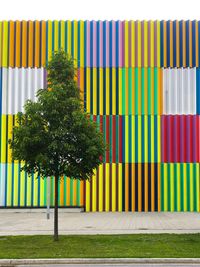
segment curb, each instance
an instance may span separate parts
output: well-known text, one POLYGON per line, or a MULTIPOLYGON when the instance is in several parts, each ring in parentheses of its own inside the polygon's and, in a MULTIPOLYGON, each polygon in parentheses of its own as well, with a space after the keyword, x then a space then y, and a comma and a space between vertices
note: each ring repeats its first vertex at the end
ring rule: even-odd
POLYGON ((1 259, 0 262, 0 266, 7 266, 28 265, 37 265, 56 264, 139 264, 168 264, 172 263, 177 264, 200 264, 200 258, 71 258, 67 259, 1 259))

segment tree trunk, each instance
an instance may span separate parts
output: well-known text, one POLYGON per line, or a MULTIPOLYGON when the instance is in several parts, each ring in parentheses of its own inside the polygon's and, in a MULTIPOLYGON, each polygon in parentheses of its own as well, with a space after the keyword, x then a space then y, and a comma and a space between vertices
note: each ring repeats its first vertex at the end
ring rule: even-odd
POLYGON ((54 212, 54 241, 58 241, 58 183, 59 177, 57 176, 55 176, 55 197, 54 201, 55 199, 54 212))

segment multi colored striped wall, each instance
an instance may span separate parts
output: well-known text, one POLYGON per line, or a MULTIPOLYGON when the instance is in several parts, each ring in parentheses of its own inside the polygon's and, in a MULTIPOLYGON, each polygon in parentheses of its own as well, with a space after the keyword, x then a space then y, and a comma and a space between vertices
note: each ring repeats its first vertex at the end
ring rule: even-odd
MULTIPOLYGON (((27 99, 36 100, 35 93, 38 89, 46 87, 47 74, 45 69, 54 52, 62 48, 73 57, 77 71, 77 80, 84 102, 84 108, 97 123, 104 136, 104 140, 109 144, 109 149, 105 152, 103 163, 95 172, 94 177, 89 181, 85 182, 73 180, 67 177, 62 177, 59 186, 59 206, 84 206, 87 211, 200 211, 200 21, 1 21, 0 26, 0 134, 0 144, 1 148, 0 159, 0 207, 43 207, 47 205, 47 181, 33 175, 29 178, 25 172, 20 172, 20 162, 12 162, 11 153, 8 144, 8 139, 12 137, 12 129, 16 122, 16 115, 18 111, 23 111, 23 105, 27 99)), ((51 205, 53 205, 54 193, 54 182, 51 178, 51 205)))

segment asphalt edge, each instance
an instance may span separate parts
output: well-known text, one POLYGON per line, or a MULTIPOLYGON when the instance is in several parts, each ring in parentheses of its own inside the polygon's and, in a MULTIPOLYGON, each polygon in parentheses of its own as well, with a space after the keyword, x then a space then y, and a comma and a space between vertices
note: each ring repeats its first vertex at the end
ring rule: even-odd
POLYGON ((137 263, 144 264, 166 264, 170 263, 179 264, 200 264, 200 258, 67 258, 64 259, 62 258, 60 259, 0 259, 0 266, 7 266, 28 265, 35 265, 56 264, 139 264, 137 263))

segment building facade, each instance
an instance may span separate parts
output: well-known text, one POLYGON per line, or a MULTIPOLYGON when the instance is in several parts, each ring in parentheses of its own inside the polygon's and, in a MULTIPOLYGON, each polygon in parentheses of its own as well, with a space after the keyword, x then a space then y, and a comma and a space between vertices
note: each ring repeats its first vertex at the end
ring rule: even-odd
MULTIPOLYGON (((38 89, 46 87, 46 67, 53 53, 62 48, 74 58, 77 71, 77 82, 84 100, 84 107, 93 120, 97 121, 106 141, 109 145, 109 151, 105 152, 103 164, 99 167, 91 181, 83 182, 64 177, 59 184, 59 206, 84 206, 87 211, 200 211, 200 21, 1 21, 0 26, 0 138, 1 153, 0 158, 0 207, 43 207, 47 205, 46 199, 47 193, 47 181, 33 176, 27 177, 26 172, 20 172, 21 163, 12 161, 8 141, 12 136, 12 128, 16 121, 16 115, 18 111, 23 111, 23 105, 27 99, 36 99, 35 94, 38 89)), ((53 206, 54 190, 54 182, 51 178, 51 203, 53 206)))

